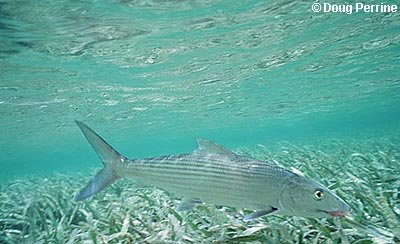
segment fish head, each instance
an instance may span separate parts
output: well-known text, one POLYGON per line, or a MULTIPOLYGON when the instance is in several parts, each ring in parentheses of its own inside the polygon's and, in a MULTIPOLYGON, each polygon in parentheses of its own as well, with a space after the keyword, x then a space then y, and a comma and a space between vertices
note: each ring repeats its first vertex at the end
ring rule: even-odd
POLYGON ((289 179, 288 183, 283 186, 280 197, 280 204, 282 209, 282 213, 287 215, 316 218, 333 217, 344 216, 351 211, 350 206, 334 193, 322 185, 308 178, 295 174, 293 174, 289 179))

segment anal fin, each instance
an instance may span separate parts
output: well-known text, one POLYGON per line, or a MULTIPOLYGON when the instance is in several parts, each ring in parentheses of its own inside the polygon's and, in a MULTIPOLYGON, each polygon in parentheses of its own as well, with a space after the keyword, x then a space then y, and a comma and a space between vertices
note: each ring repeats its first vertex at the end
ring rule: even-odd
POLYGON ((178 206, 175 210, 179 212, 189 210, 195 207, 196 204, 202 203, 203 202, 199 199, 192 199, 188 200, 182 200, 182 201, 178 206))

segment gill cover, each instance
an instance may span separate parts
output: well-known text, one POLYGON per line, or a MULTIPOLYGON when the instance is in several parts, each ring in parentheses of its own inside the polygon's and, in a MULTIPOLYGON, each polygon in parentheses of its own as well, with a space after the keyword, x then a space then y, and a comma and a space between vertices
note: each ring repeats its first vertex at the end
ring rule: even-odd
POLYGON ((310 179, 299 175, 294 174, 288 179, 288 183, 282 188, 280 199, 280 203, 282 207, 282 214, 284 215, 308 217, 313 218, 332 217, 334 213, 347 213, 351 208, 341 199, 331 191, 322 185, 310 179))

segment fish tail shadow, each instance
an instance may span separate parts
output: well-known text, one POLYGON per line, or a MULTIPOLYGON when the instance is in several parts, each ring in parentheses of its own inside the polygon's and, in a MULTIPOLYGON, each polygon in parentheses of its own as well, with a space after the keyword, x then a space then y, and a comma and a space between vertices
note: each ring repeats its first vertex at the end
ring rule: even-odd
POLYGON ((97 174, 79 193, 74 196, 74 201, 81 201, 86 199, 94 195, 99 192, 106 187, 114 182, 118 179, 123 177, 119 176, 115 169, 117 165, 121 163, 128 159, 119 153, 113 148, 101 137, 84 123, 79 121, 75 121, 78 126, 90 144, 96 152, 103 164, 104 168, 100 170, 97 174))

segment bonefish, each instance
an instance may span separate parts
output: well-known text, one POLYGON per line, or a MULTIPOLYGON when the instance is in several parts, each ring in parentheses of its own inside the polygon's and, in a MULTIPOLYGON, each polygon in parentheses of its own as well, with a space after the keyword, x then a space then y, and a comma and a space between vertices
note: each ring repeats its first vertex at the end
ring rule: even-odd
POLYGON ((343 216, 350 211, 350 207, 334 193, 322 185, 301 175, 277 166, 251 158, 238 155, 223 147, 205 139, 197 139, 198 148, 192 153, 131 160, 123 156, 110 146, 104 139, 82 122, 76 121, 83 134, 94 149, 105 167, 75 196, 75 201, 81 201, 94 195, 117 180, 125 177, 133 179, 143 184, 153 185, 182 197, 183 200, 177 208, 178 211, 189 210, 199 203, 208 203, 217 205, 248 209, 255 211, 243 219, 250 220, 269 214, 274 214, 292 216, 313 217, 318 218, 322 217, 343 216))

